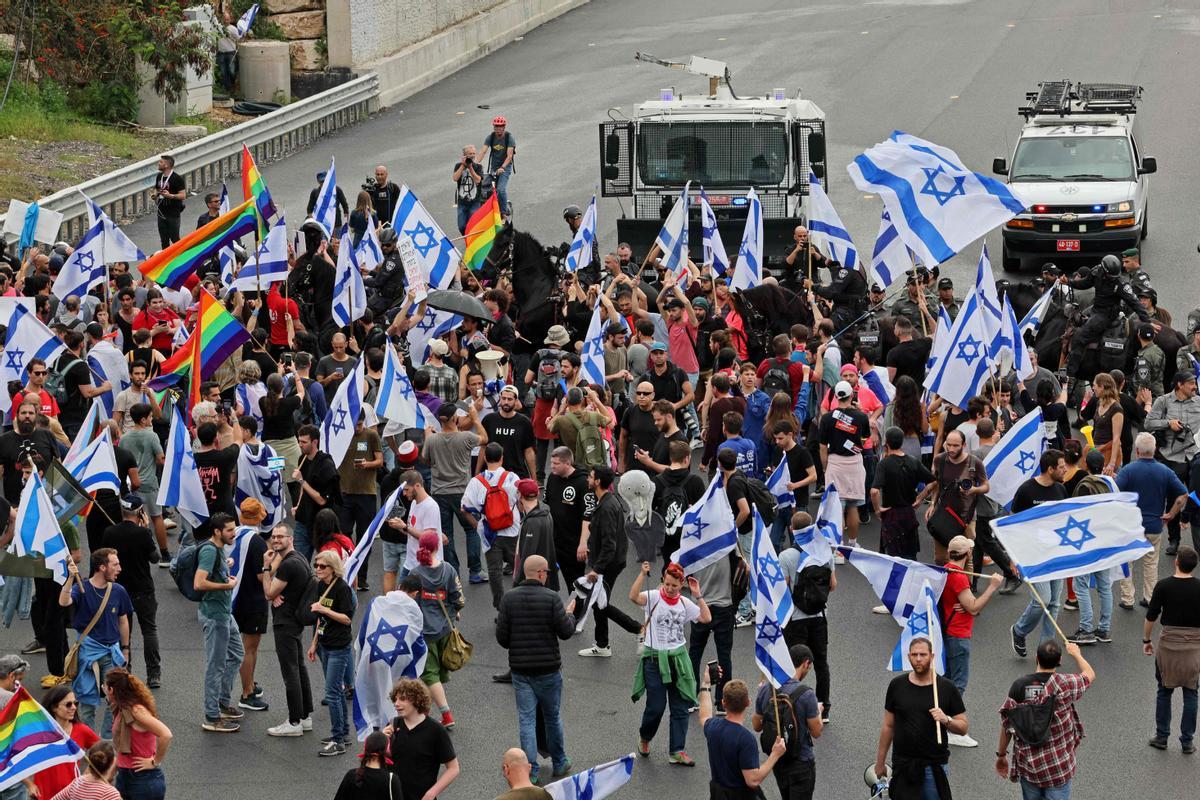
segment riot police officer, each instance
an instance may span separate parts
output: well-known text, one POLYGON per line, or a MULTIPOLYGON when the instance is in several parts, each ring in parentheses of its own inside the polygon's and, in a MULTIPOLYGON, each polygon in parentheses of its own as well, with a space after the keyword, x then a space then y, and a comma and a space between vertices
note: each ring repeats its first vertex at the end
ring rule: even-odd
POLYGON ((831 260, 826 263, 831 275, 831 282, 826 285, 815 285, 806 278, 804 282, 805 288, 811 289, 816 295, 828 301, 832 305, 831 318, 835 329, 839 330, 851 324, 865 309, 867 284, 861 270, 844 268, 838 261, 831 260))
POLYGON ((938 301, 940 305, 947 313, 951 322, 955 321, 960 310, 960 304, 954 296, 954 286, 952 280, 948 277, 941 277, 937 283, 937 287, 938 301))
POLYGON ((1145 388, 1149 389, 1152 396, 1156 398, 1164 393, 1165 354, 1155 341, 1156 331, 1153 324, 1144 321, 1139 327, 1137 333, 1139 350, 1134 359, 1133 380, 1135 391, 1145 388))
POLYGON ((929 304, 923 295, 923 291, 920 280, 915 271, 911 271, 907 273, 906 286, 906 295, 900 298, 892 305, 890 312, 892 316, 903 316, 911 322, 915 330, 919 330, 925 335, 930 335, 935 327, 935 320, 929 312, 929 304))
POLYGON ((1121 306, 1126 305, 1144 324, 1151 321, 1149 315, 1141 306, 1128 282, 1121 278, 1121 260, 1110 254, 1103 257, 1099 265, 1082 271, 1072 278, 1063 275, 1059 280, 1074 289, 1094 289, 1094 298, 1091 315, 1083 325, 1074 332, 1066 369, 1068 377, 1073 381, 1076 377, 1088 346, 1099 341, 1103 334, 1113 323, 1121 306))
POLYGON ((368 301, 368 306, 377 318, 381 318, 384 313, 401 302, 404 296, 406 280, 405 271, 397 249, 398 234, 390 225, 382 228, 379 238, 383 260, 376 270, 364 279, 364 284, 374 290, 368 301))
MULTIPOLYGON (((584 268, 580 270, 579 277, 580 284, 585 287, 595 284, 600 276, 601 262, 597 240, 593 238, 592 247, 592 258, 590 263, 584 268)), ((582 224, 584 213, 578 205, 571 204, 563 209, 563 218, 569 228, 572 241, 582 224)), ((564 259, 569 251, 570 243, 562 245, 560 259, 564 259)))
POLYGON ((1128 281, 1135 291, 1145 289, 1153 289, 1147 273, 1141 268, 1139 251, 1135 246, 1122 251, 1122 268, 1128 281))

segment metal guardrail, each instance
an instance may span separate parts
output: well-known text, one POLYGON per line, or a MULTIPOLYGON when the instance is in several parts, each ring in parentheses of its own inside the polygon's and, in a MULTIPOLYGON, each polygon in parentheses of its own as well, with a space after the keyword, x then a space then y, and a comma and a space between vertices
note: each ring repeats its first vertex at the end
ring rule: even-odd
MULTIPOLYGON (((242 145, 246 145, 260 165, 289 155, 331 132, 365 119, 378 106, 379 78, 372 73, 216 133, 165 152, 176 157, 175 171, 185 178, 189 192, 210 186, 240 172, 242 145)), ((154 207, 150 194, 155 184, 158 157, 154 156, 39 199, 40 206, 60 212, 65 216, 59 236, 73 243, 85 234, 87 215, 81 191, 103 208, 115 221, 127 220, 152 212, 154 207)), ((0 215, 1 228, 5 215, 0 215)))

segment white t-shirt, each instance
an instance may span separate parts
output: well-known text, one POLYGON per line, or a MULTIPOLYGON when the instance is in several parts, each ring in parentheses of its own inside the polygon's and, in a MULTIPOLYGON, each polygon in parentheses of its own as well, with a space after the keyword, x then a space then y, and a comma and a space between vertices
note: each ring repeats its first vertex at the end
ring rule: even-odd
MULTIPOLYGON (((440 537, 442 533, 440 508, 433 496, 427 496, 423 501, 411 503, 407 522, 414 529, 421 532, 432 530, 439 534, 439 541, 437 553, 438 562, 442 560, 443 550, 443 545, 440 537)), ((409 535, 407 543, 406 557, 404 565, 405 569, 411 571, 418 566, 417 555, 419 538, 409 535)))
POLYGON ((646 601, 644 608, 646 618, 648 622, 645 633, 645 647, 657 650, 673 650, 686 644, 685 625, 698 619, 700 612, 699 606, 689 599, 681 595, 672 606, 662 595, 661 590, 652 590, 641 593, 646 601))
POLYGON ((513 518, 512 525, 496 532, 496 536, 517 537, 520 529, 520 515, 516 508, 519 494, 516 486, 518 478, 514 472, 502 469, 493 471, 486 470, 470 480, 463 495, 462 508, 480 520, 477 529, 482 537, 484 523, 483 512, 488 490, 480 479, 481 475, 493 488, 500 480, 503 489, 508 496, 513 518))

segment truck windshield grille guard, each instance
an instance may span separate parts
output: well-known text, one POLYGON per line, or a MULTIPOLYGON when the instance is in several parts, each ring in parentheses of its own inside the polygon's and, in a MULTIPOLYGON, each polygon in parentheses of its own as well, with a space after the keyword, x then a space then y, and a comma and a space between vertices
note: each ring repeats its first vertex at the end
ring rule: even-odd
POLYGON ((639 125, 637 136, 637 167, 639 183, 648 187, 682 186, 688 180, 704 185, 707 190, 723 187, 780 186, 787 180, 789 157, 786 124, 781 122, 644 122, 639 125))

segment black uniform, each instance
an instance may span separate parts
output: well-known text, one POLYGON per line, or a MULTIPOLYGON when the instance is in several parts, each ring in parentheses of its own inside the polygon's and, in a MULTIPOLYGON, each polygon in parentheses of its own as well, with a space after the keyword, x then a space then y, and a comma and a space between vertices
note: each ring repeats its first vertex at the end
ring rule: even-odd
POLYGON ((1088 345, 1099 341, 1103 334, 1114 322, 1122 304, 1128 306, 1142 322, 1152 321, 1149 315, 1140 305, 1130 284, 1120 276, 1114 278, 1107 275, 1099 265, 1070 279, 1068 284, 1075 289, 1094 289, 1094 298, 1091 316, 1074 334, 1067 365, 1068 376, 1076 377, 1088 345))
POLYGON ((830 261, 831 281, 828 285, 812 287, 816 295, 829 301, 833 306, 831 318, 835 329, 841 329, 853 322, 865 309, 867 288, 866 279, 858 269, 848 269, 830 261))
POLYGON ((368 306, 378 320, 388 310, 400 304, 406 291, 406 281, 405 270, 398 253, 394 252, 384 256, 383 261, 373 273, 364 279, 365 286, 372 290, 368 302, 368 306))

